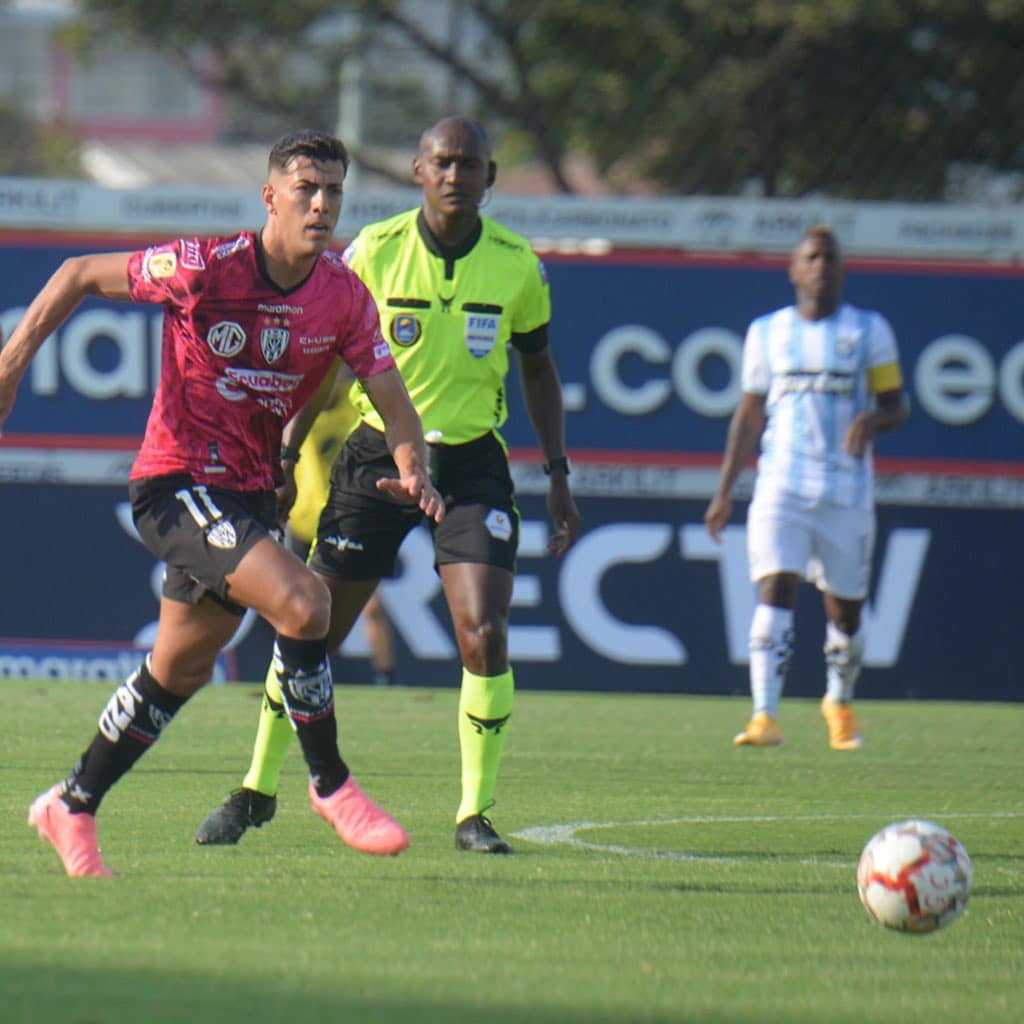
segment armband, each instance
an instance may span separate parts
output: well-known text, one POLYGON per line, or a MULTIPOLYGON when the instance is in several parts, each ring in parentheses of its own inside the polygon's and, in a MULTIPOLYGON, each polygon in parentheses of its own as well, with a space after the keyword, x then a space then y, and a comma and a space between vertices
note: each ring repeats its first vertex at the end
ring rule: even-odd
POLYGON ((286 445, 282 445, 279 456, 279 461, 297 463, 300 459, 301 455, 299 449, 295 447, 286 445))

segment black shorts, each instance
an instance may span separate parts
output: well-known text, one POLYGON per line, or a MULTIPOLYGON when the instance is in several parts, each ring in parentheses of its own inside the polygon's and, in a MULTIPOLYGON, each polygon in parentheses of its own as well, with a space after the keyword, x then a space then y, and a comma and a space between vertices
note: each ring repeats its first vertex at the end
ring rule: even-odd
POLYGON ((239 492, 196 484, 191 476, 180 474, 133 480, 129 485, 133 519, 141 538, 152 554, 167 563, 163 591, 167 598, 195 605, 207 593, 229 612, 241 616, 246 608, 228 599, 226 577, 234 572, 247 552, 257 543, 276 529, 276 498, 273 492, 239 492))
MULTIPOLYGON (((321 575, 349 580, 366 580, 395 575, 397 552, 407 534, 425 518, 416 504, 396 500, 376 488, 377 479, 398 476, 383 434, 362 423, 350 436, 332 468, 330 493, 318 525, 316 549, 309 565, 321 575)), ((445 499, 446 513, 441 524, 429 523, 434 539, 435 565, 468 562, 488 564, 514 572, 520 524, 506 452, 492 433, 465 444, 437 446, 437 487, 445 499)))

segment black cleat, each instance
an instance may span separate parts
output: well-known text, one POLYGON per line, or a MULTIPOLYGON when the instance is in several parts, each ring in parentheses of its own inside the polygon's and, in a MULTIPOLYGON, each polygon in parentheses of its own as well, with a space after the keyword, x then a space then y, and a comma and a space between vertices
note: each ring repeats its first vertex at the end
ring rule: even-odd
POLYGON ((512 852, 511 846, 495 831, 490 820, 481 813, 466 818, 457 825, 455 836, 455 847, 460 850, 484 853, 507 854, 512 852))
POLYGON ((197 830, 194 840, 201 845, 235 845, 250 826, 258 828, 273 819, 276 809, 276 797, 265 795, 256 791, 242 788, 233 791, 220 807, 210 814, 197 830))

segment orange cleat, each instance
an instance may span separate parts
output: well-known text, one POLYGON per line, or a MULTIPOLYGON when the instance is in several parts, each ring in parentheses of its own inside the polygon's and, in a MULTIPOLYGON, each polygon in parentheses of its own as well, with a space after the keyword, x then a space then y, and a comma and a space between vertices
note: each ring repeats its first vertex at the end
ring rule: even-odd
POLYGON ((830 747, 835 750, 851 750, 860 749, 864 743, 851 703, 839 703, 832 701, 827 695, 822 699, 821 710, 828 727, 830 747))
POLYGON ((775 719, 765 712, 758 712, 752 718, 743 731, 736 735, 733 740, 734 745, 739 746, 747 745, 760 747, 777 746, 783 743, 783 736, 777 726, 775 719))

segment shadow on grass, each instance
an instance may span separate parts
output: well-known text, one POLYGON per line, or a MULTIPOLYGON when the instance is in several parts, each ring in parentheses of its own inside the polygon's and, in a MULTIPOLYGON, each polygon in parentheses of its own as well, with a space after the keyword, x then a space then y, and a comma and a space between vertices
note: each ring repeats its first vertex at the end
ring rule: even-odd
MULTIPOLYGON (((121 970, 78 970, 66 963, 13 968, 9 963, 0 966, 0 1016, 5 1024, 123 1024, 140 1021, 152 1024, 274 1024, 290 1021, 349 1021, 361 1024, 422 1024, 487 1021, 491 1024, 594 1024, 621 1022, 621 1015, 594 1007, 578 1008, 531 1005, 525 992, 520 1006, 498 1006, 480 986, 467 985, 467 999, 434 993, 418 996, 413 991, 405 992, 390 979, 346 978, 341 964, 327 992, 317 990, 302 973, 278 972, 268 964, 245 979, 215 976, 216 964, 203 976, 132 964, 121 970)), ((645 1024, 664 1024, 680 1018, 655 1012, 629 1018, 645 1024)))

